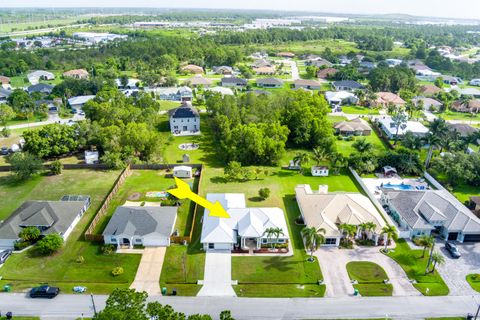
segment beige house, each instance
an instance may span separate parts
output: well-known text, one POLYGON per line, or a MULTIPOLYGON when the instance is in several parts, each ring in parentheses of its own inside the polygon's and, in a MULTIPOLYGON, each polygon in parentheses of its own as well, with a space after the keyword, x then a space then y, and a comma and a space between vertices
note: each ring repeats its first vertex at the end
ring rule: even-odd
POLYGON ((334 124, 334 128, 338 134, 343 135, 357 135, 366 136, 371 135, 371 128, 368 123, 364 120, 360 118, 355 118, 355 119, 348 121, 346 121, 338 122, 334 124))
MULTIPOLYGON (((324 246, 338 246, 342 237, 342 231, 339 226, 344 223, 359 226, 363 223, 373 222, 376 226, 374 229, 367 233, 368 237, 377 243, 381 236, 381 230, 387 224, 371 201, 365 196, 359 193, 328 193, 328 186, 324 185, 319 186, 319 190, 315 192, 311 189, 310 185, 297 185, 295 189, 296 198, 303 220, 308 227, 322 228, 326 230, 325 237, 326 241, 324 246)), ((360 227, 358 228, 357 237, 361 237, 360 227)))
POLYGON ((375 106, 378 106, 386 108, 387 106, 392 104, 396 106, 404 106, 406 103, 403 99, 396 94, 389 92, 377 92, 379 93, 376 93, 377 98, 371 103, 375 106))
POLYGON ((202 74, 204 73, 204 69, 201 67, 196 65, 190 64, 189 64, 182 67, 181 70, 183 72, 194 74, 202 74))
POLYGON ((63 73, 63 76, 67 78, 84 79, 88 79, 89 75, 89 73, 84 69, 73 69, 75 70, 70 70, 66 72, 63 73))

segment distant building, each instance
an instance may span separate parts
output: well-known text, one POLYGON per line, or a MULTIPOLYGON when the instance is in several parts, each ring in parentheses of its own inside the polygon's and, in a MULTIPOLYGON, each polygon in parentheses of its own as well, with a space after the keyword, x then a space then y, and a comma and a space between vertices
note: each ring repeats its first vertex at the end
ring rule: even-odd
POLYGON ((234 77, 225 77, 221 79, 221 85, 225 87, 235 87, 239 88, 246 87, 248 83, 246 79, 234 77))
POLYGON ((283 80, 275 78, 259 78, 256 80, 257 86, 264 88, 281 88, 285 85, 284 84, 283 80))
POLYGON ((38 92, 46 95, 51 93, 54 87, 55 86, 43 83, 37 83, 37 84, 29 86, 27 89, 28 93, 31 94, 35 92, 38 92))
POLYGON ((180 102, 188 101, 192 101, 193 97, 193 90, 186 86, 181 87, 159 88, 157 90, 160 100, 177 101, 182 101, 180 102))
POLYGON ((317 77, 320 79, 328 79, 334 76, 338 71, 337 69, 333 68, 327 68, 323 69, 320 69, 317 73, 317 77))
POLYGON ((376 98, 375 100, 370 102, 372 105, 385 108, 389 105, 402 106, 404 106, 406 103, 401 97, 396 94, 389 92, 380 92, 376 93, 376 98))
POLYGON ((233 73, 233 68, 229 66, 214 66, 212 69, 215 74, 226 75, 232 75, 233 73))
POLYGON ((76 109, 80 109, 89 101, 95 98, 95 95, 87 95, 83 96, 78 96, 68 99, 68 103, 72 108, 76 109))
POLYGON ((372 130, 368 123, 364 120, 360 118, 356 118, 349 121, 344 121, 338 122, 334 124, 334 128, 338 134, 345 136, 356 135, 363 136, 367 136, 371 135, 372 130))
POLYGON ((354 105, 358 103, 359 100, 357 96, 351 92, 345 91, 329 91, 325 92, 325 97, 328 103, 332 106, 350 105, 354 105))
POLYGON ((70 70, 66 72, 63 73, 64 78, 65 77, 79 79, 88 79, 89 75, 89 73, 84 69, 73 69, 75 70, 70 70))
POLYGON ((196 65, 190 64, 187 65, 182 67, 181 66, 181 71, 188 73, 195 74, 202 74, 204 73, 204 69, 201 67, 196 65))
POLYGON ((258 75, 271 75, 275 74, 276 70, 275 67, 266 66, 264 67, 253 68, 253 71, 258 75))
POLYGON ((105 33, 83 32, 75 32, 77 33, 73 33, 73 37, 79 39, 95 44, 103 42, 110 42, 110 41, 127 39, 129 37, 126 35, 122 35, 109 33, 105 33))
POLYGON ((321 83, 317 81, 313 80, 312 80, 296 79, 298 80, 294 80, 293 84, 295 89, 299 89, 316 90, 320 90, 321 86, 321 83))
POLYGON ((192 77, 187 80, 186 79, 186 84, 187 84, 193 87, 204 86, 202 87, 207 88, 211 86, 212 84, 213 83, 211 79, 205 78, 200 75, 194 75, 196 76, 192 77))
POLYGON ((281 52, 277 53, 278 58, 279 57, 288 58, 294 58, 295 56, 295 54, 291 52, 281 52))
POLYGON ((209 88, 206 90, 215 93, 219 93, 223 96, 227 96, 227 95, 231 96, 235 94, 234 93, 230 88, 220 87, 215 87, 209 88))
POLYGON ((376 120, 381 128, 390 139, 394 139, 395 137, 399 137, 399 138, 404 136, 406 132, 410 132, 414 135, 420 137, 424 136, 429 132, 428 128, 424 126, 421 122, 413 121, 409 121, 403 126, 399 126, 397 133, 397 128, 391 117, 385 116, 376 120))
POLYGON ((337 91, 349 91, 362 90, 366 88, 361 84, 356 81, 350 80, 343 80, 339 81, 336 81, 332 83, 332 87, 337 91))
POLYGON ((53 80, 55 79, 55 75, 52 73, 47 71, 41 70, 35 70, 37 71, 30 72, 27 76, 27 77, 29 81, 32 85, 38 84, 40 80, 53 80))

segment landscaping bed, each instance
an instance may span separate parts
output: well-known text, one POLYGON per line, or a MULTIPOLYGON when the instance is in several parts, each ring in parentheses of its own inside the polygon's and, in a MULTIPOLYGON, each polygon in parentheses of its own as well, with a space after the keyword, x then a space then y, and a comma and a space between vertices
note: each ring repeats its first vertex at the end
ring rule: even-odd
POLYGON ((349 262, 346 266, 347 271, 351 280, 355 280, 358 284, 354 284, 354 288, 356 288, 362 296, 391 296, 393 291, 393 286, 388 283, 384 283, 384 280, 388 280, 388 276, 382 267, 372 262, 361 261, 356 261, 352 262, 349 262))
POLYGON ((468 276, 467 274, 466 280, 470 285, 472 288, 478 292, 480 292, 480 274, 469 274, 468 276))

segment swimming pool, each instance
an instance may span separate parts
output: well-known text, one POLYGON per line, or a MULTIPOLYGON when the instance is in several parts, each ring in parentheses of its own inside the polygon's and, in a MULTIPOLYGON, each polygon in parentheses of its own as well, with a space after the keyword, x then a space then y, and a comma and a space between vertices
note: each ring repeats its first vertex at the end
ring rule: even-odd
POLYGON ((383 185, 383 188, 385 188, 397 190, 415 190, 415 189, 412 185, 406 184, 394 184, 388 183, 383 185))

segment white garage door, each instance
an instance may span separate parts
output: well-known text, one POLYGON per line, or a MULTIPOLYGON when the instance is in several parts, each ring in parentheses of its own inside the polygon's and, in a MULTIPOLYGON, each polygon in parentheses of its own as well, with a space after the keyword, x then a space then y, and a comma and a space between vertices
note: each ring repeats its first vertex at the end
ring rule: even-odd
POLYGON ((160 246, 169 246, 169 238, 165 237, 150 237, 148 238, 144 238, 143 240, 143 244, 145 247, 160 246))
POLYGON ((231 248, 231 244, 229 243, 215 243, 214 248, 217 250, 230 250, 231 248))

